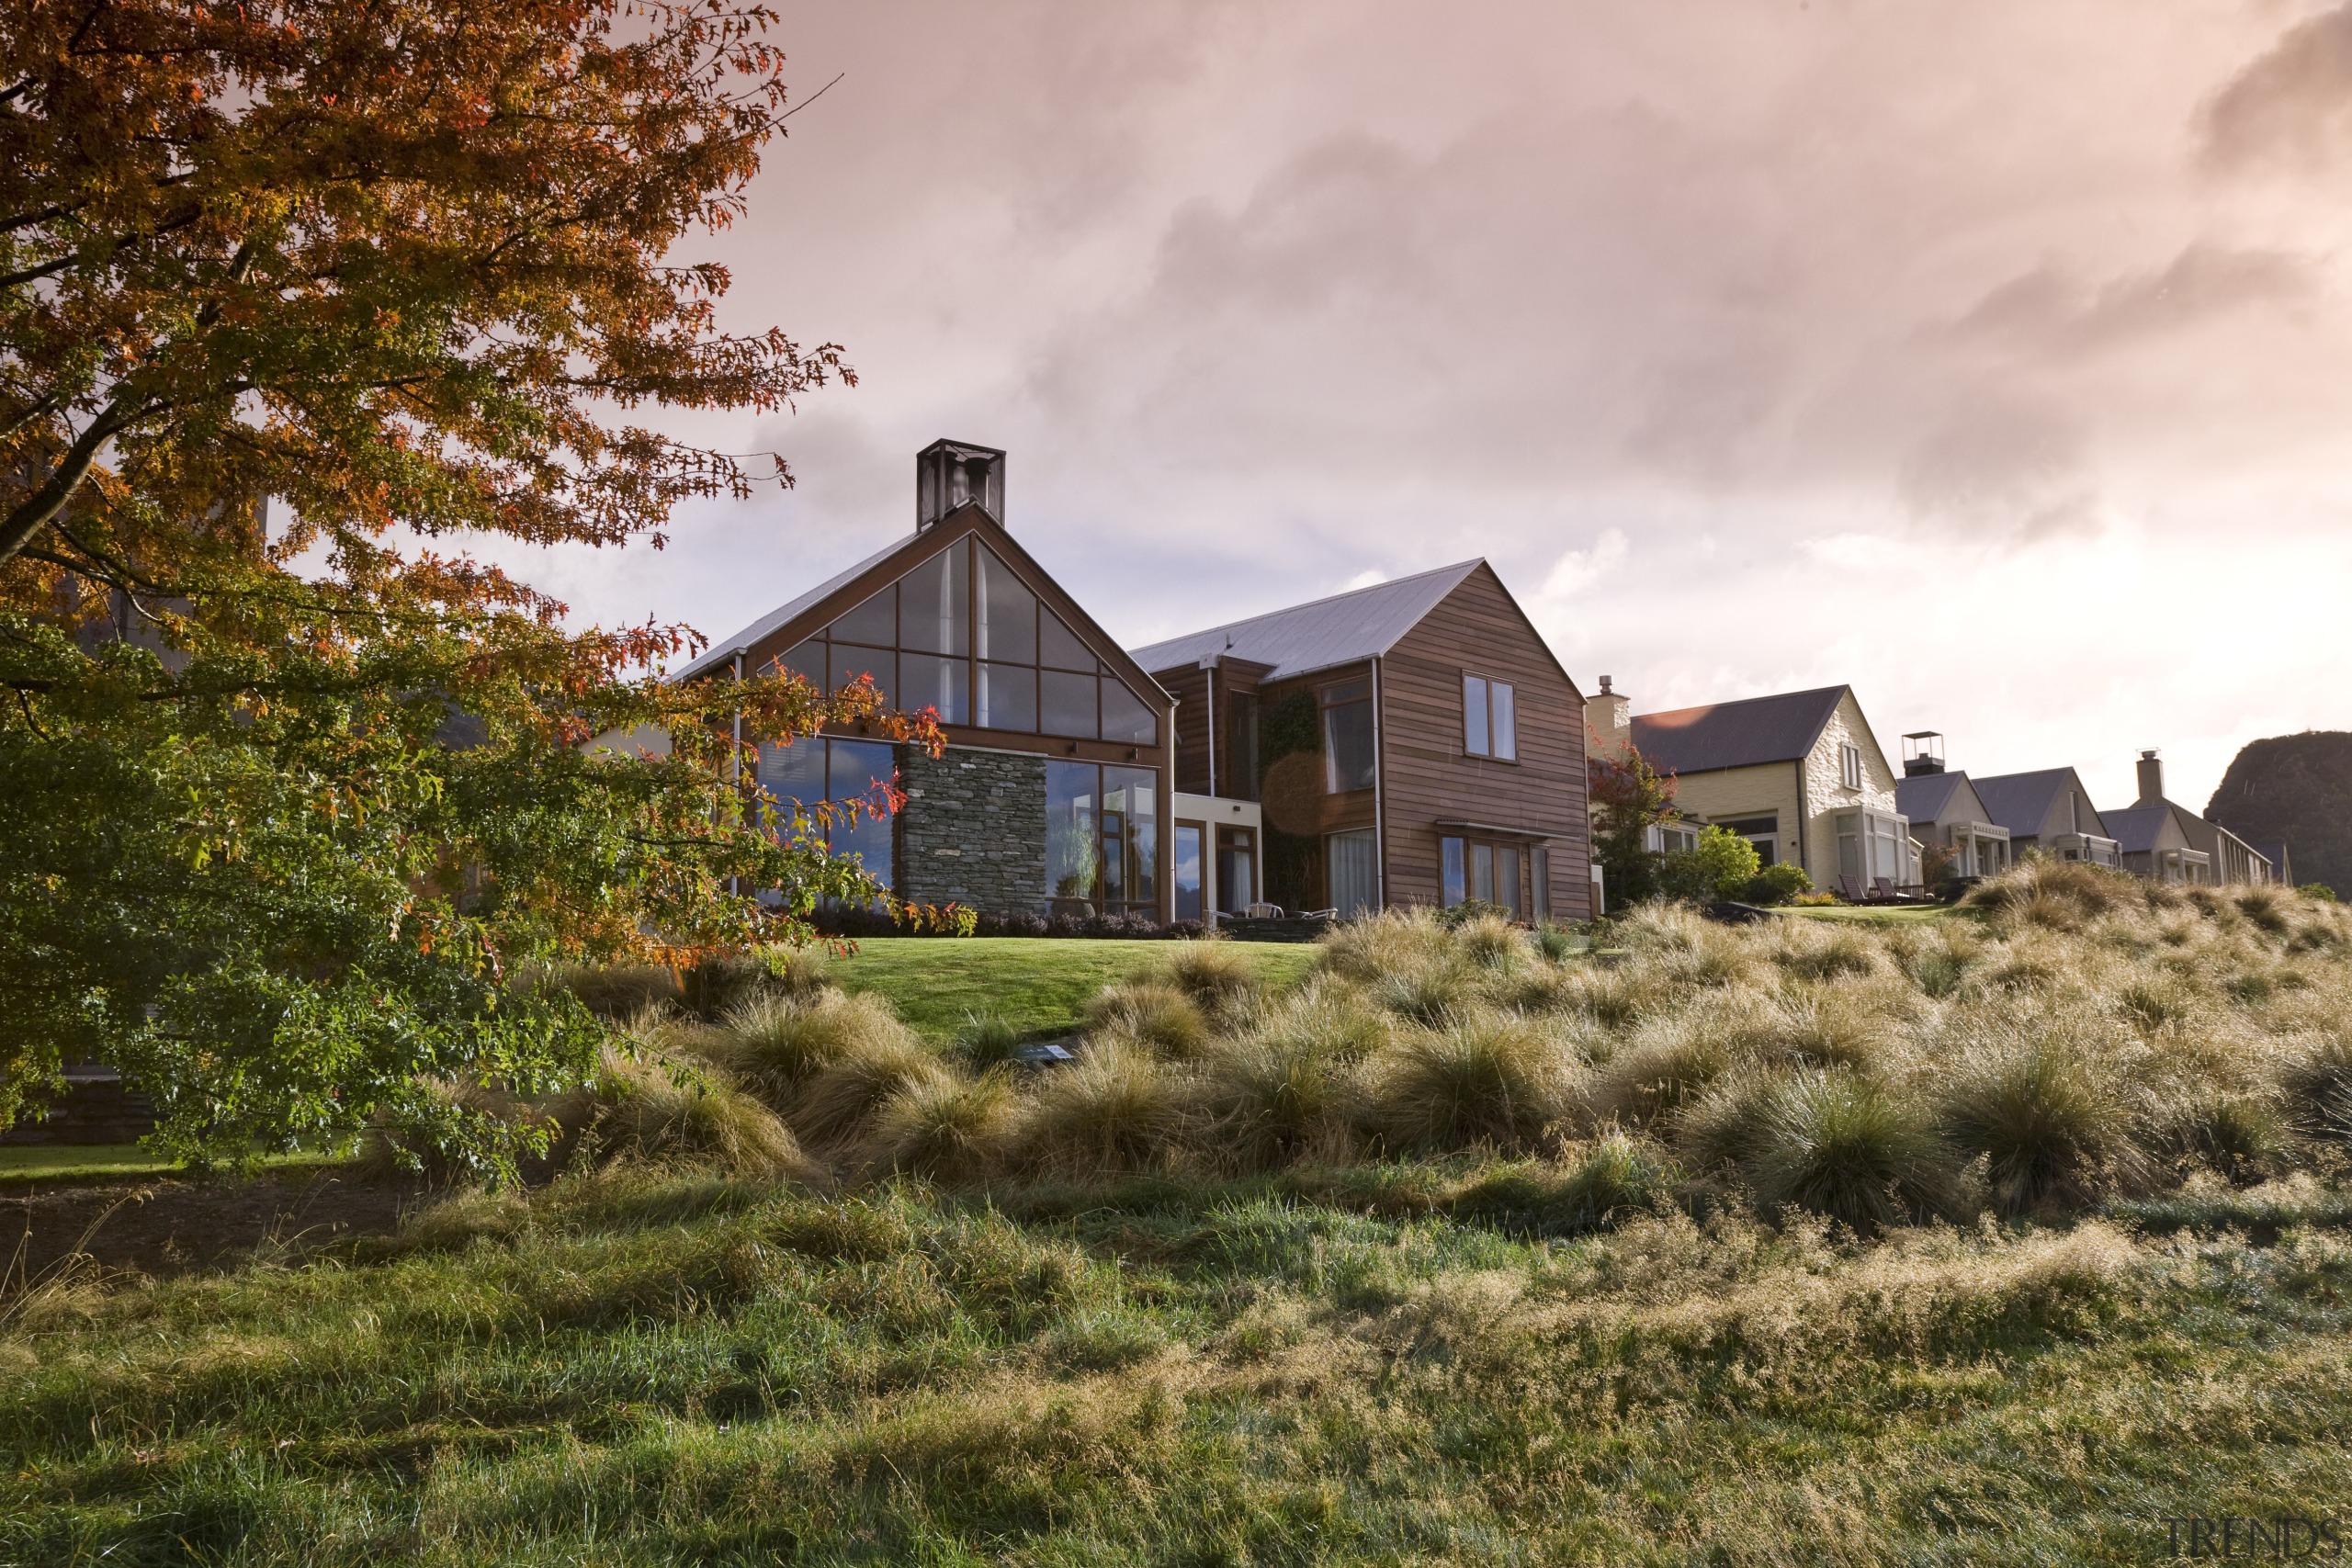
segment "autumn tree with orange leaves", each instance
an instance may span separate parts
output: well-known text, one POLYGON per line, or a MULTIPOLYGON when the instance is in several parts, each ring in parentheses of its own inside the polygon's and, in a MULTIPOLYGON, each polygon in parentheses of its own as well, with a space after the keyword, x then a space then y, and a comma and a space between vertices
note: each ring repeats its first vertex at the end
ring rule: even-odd
POLYGON ((778 740, 851 716, 935 746, 928 720, 880 713, 870 689, 817 694, 782 676, 679 687, 645 671, 693 645, 679 627, 567 630, 561 604, 464 554, 464 537, 656 548, 673 506, 791 475, 675 440, 640 420, 646 408, 772 411, 849 371, 837 348, 719 330, 724 269, 669 259, 680 239, 729 223, 787 107, 769 12, 729 0, 20 0, 0 11, 0 1124, 39 1104, 66 1061, 109 1060, 158 1100, 166 1146, 207 1158, 285 1147, 394 1118, 487 1147, 430 1079, 499 1080, 525 1092, 577 1081, 593 1063, 598 1031, 560 989, 525 982, 548 964, 634 956, 674 963, 776 932, 732 886, 785 889, 786 912, 878 891, 746 795, 729 730, 778 740), (582 742, 648 726, 676 738, 669 756, 641 758, 582 742))

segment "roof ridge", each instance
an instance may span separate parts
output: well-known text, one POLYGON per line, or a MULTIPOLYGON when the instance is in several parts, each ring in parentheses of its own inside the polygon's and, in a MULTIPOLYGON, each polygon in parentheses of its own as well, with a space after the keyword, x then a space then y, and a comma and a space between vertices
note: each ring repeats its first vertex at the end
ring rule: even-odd
POLYGON ((1706 709, 1717 709, 1769 701, 1782 701, 1837 693, 1841 694, 1851 689, 1850 682, 1842 682, 1817 688, 1808 688, 1796 691, 1765 694, 1755 696, 1688 705, 1682 707, 1633 716, 1637 719, 1652 719, 1706 709))
POLYGON ((1466 572, 1486 561, 1480 557, 1334 593, 1230 621, 1160 637, 1141 646, 1138 652, 1168 644, 1233 629, 1333 603, 1344 599, 1401 586, 1451 572, 1466 572))

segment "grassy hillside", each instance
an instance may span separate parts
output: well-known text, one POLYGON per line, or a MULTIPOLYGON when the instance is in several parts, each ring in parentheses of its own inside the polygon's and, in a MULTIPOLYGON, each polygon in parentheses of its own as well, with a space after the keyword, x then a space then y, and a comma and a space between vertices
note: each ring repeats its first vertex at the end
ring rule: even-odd
POLYGON ((0 1562, 2140 1562, 2169 1555, 2174 1519, 2352 1514, 2352 910, 2263 890, 2188 896, 2082 867, 2032 865, 1984 887, 1962 914, 1892 927, 1788 919, 1734 930, 1657 910, 1624 921, 1615 953, 1561 954, 1498 924, 1378 919, 1340 931, 1294 984, 1270 987, 1256 954, 1170 943, 1089 1004, 1080 1062, 1027 1077, 989 1062, 1002 1037, 940 1044, 806 963, 666 1021, 638 1014, 596 1092, 530 1108, 463 1090, 480 1109, 560 1118, 570 1173, 527 1194, 459 1190, 391 1235, 168 1281, 66 1276, 0 1296, 0 1562))

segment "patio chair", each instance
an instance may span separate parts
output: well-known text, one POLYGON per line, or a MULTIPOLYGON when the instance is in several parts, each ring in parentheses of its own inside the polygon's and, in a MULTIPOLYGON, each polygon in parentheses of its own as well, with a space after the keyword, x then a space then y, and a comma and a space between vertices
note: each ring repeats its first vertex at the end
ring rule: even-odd
POLYGON ((1858 878, 1850 874, 1841 873, 1836 877, 1839 897, 1849 903, 1859 904, 1868 901, 1868 896, 1858 878))
POLYGON ((1244 912, 1246 919, 1278 919, 1283 917, 1283 911, 1280 905, 1264 902, 1253 902, 1247 906, 1244 912))

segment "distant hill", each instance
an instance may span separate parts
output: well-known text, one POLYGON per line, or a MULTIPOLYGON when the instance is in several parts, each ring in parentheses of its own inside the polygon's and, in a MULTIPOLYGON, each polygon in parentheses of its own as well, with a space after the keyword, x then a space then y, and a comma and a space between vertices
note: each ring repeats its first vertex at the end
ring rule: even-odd
POLYGON ((2326 883, 2342 896, 2352 897, 2352 732, 2312 731, 2252 741, 2233 759, 2204 815, 2248 841, 2285 840, 2297 881, 2326 883))

